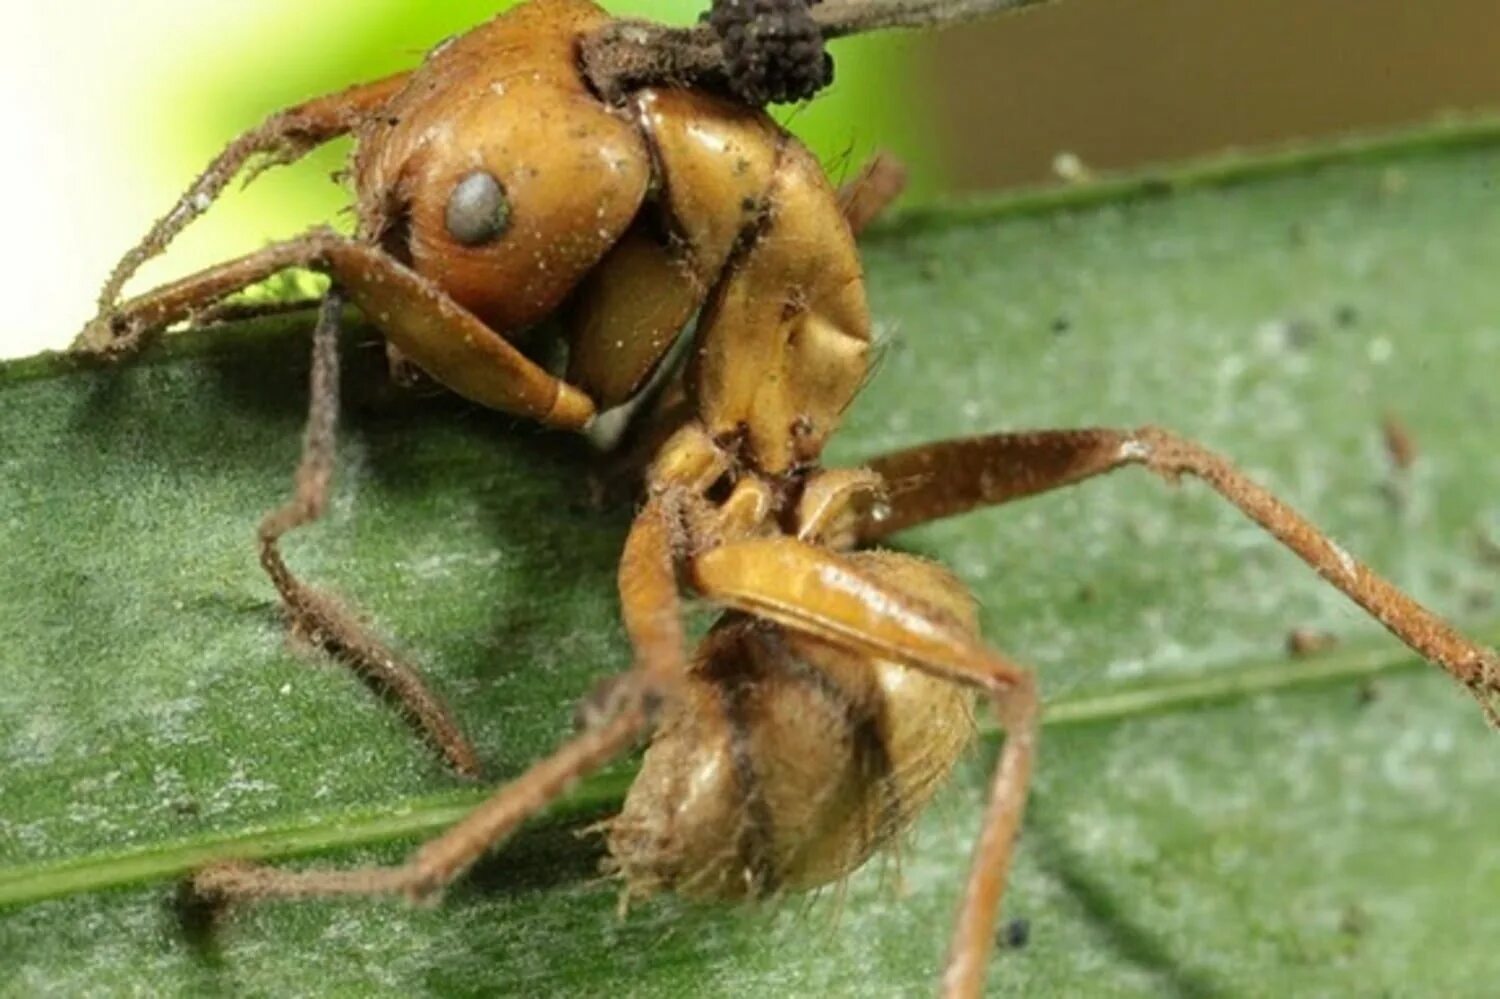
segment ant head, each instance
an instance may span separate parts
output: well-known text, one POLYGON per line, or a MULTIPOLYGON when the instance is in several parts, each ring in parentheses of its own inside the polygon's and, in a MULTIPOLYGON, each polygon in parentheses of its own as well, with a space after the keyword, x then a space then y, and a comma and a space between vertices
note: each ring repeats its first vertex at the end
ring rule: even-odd
POLYGON ((401 95, 363 129, 355 167, 362 229, 399 259, 444 288, 457 301, 499 331, 516 331, 549 315, 619 238, 639 209, 650 179, 650 160, 643 140, 631 123, 611 112, 587 87, 576 64, 576 39, 602 16, 590 3, 553 0, 520 9, 435 50, 401 95))

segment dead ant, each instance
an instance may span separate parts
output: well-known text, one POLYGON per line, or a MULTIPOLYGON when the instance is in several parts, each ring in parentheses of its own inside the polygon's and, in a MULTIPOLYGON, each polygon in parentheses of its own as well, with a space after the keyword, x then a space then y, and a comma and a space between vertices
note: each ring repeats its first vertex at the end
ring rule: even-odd
POLYGON ((1406 642, 1486 700, 1500 693, 1500 662, 1349 555, 1299 515, 1205 448, 1159 428, 1055 430, 945 441, 878 457, 859 469, 822 469, 821 449, 869 373, 870 323, 853 235, 894 193, 890 166, 878 165, 840 199, 809 152, 752 104, 810 95, 829 80, 823 35, 968 14, 1018 3, 718 0, 706 24, 681 32, 612 19, 587 0, 533 0, 435 49, 418 69, 285 110, 229 145, 182 200, 115 269, 81 344, 112 357, 289 267, 315 267, 333 278, 314 329, 310 418, 292 499, 260 524, 260 555, 294 622, 391 688, 460 771, 477 772, 477 756, 418 675, 292 574, 277 548, 280 537, 322 513, 332 470, 340 316, 346 295, 385 336, 395 354, 469 400, 571 431, 641 394, 694 314, 699 317, 686 359, 643 420, 645 498, 626 540, 617 578, 634 664, 584 699, 581 731, 398 867, 294 872, 226 861, 196 875, 195 891, 212 900, 388 893, 423 899, 441 889, 576 781, 652 736, 620 815, 607 825, 609 854, 630 895, 665 890, 731 900, 821 885, 845 876, 908 825, 941 783, 969 738, 975 695, 987 700, 1007 732, 943 978, 948 995, 980 993, 1035 752, 1039 705, 1032 673, 980 640, 971 596, 946 569, 906 554, 855 550, 915 524, 1060 488, 1129 465, 1203 480, 1406 642), (318 144, 352 131, 358 230, 352 239, 320 228, 116 305, 124 280, 210 203, 252 157, 287 163, 318 144), (555 313, 562 315, 567 367, 552 373, 511 344, 518 332, 555 313), (729 610, 690 657, 682 625, 684 589, 729 610))

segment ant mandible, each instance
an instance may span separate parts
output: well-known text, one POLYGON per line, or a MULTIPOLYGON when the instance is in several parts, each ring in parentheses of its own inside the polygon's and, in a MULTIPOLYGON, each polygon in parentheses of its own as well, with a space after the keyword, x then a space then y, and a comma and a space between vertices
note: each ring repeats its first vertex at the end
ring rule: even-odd
POLYGON ((722 0, 679 49, 651 48, 670 32, 612 19, 588 0, 532 0, 435 49, 418 69, 287 109, 229 145, 181 201, 115 269, 79 348, 120 357, 166 326, 200 317, 228 296, 291 267, 322 269, 333 280, 315 325, 310 415, 293 497, 260 524, 260 555, 294 622, 393 691, 459 771, 477 773, 477 755, 422 678, 290 571, 277 546, 283 534, 321 515, 332 471, 337 400, 338 326, 345 296, 381 331, 395 355, 467 399, 559 429, 585 430, 599 411, 632 401, 665 363, 682 330, 698 316, 687 355, 637 429, 650 455, 643 502, 626 539, 617 582, 634 665, 585 698, 581 732, 397 867, 295 872, 226 861, 198 873, 194 888, 213 900, 395 892, 417 899, 438 891, 571 785, 652 735, 641 769, 607 835, 611 861, 633 894, 664 890, 728 900, 812 887, 842 878, 906 827, 934 793, 969 739, 974 695, 986 699, 1007 731, 942 981, 949 996, 980 993, 1037 743, 1038 700, 1032 673, 980 640, 971 596, 944 568, 901 553, 855 550, 915 524, 1056 489, 1137 464, 1169 480, 1198 476, 1411 646, 1470 688, 1493 714, 1500 662, 1338 547, 1310 523, 1207 449, 1161 429, 1036 431, 941 442, 875 458, 861 469, 824 470, 820 452, 868 374, 871 329, 854 235, 899 187, 881 162, 839 197, 808 150, 753 105, 812 94, 829 80, 823 36, 1026 4, 994 2, 722 0), (127 277, 204 209, 254 156, 282 163, 351 132, 358 226, 351 238, 322 227, 117 304, 127 277), (511 344, 520 331, 560 314, 567 367, 554 374, 511 344), (691 656, 683 634, 683 589, 729 610, 691 656))

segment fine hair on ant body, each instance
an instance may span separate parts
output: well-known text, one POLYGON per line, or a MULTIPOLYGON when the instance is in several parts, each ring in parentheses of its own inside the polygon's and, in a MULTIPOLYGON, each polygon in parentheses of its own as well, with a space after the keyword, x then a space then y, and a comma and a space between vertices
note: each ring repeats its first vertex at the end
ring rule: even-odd
POLYGON ((718 0, 704 25, 679 31, 612 19, 588 0, 532 0, 436 48, 417 69, 286 109, 233 142, 112 274, 77 349, 122 358, 167 326, 210 316, 231 295, 290 268, 316 268, 332 278, 314 330, 309 418, 292 498, 260 523, 260 556, 296 627, 392 692, 458 772, 478 774, 479 756, 418 672, 290 570, 279 539, 323 513, 333 470, 341 312, 349 301, 386 337, 394 364, 413 366, 464 398, 553 428, 580 431, 658 382, 631 429, 645 495, 624 545, 617 582, 634 664, 584 699, 580 732, 396 867, 291 871, 230 861, 203 868, 192 881, 201 897, 223 900, 388 893, 419 899, 439 891, 574 783, 651 737, 641 769, 607 835, 610 860, 631 895, 665 891, 731 901, 840 880, 911 824, 970 740, 975 703, 989 706, 1006 732, 942 980, 949 996, 980 993, 1036 751, 1039 704, 1033 673, 980 638, 972 596, 949 571, 925 559, 867 547, 907 527, 1075 484, 1135 464, 1167 480, 1198 477, 1412 647, 1472 690, 1493 716, 1500 661, 1344 551, 1301 516, 1207 449, 1161 428, 1049 430, 943 441, 876 457, 858 469, 824 469, 821 451, 870 371, 870 320, 854 235, 900 190, 899 168, 880 158, 842 192, 833 190, 813 156, 757 105, 810 96, 831 79, 823 40, 870 28, 935 23, 1028 4, 1027 0, 718 0), (318 228, 120 303, 119 293, 133 271, 206 208, 246 163, 281 164, 345 133, 354 135, 355 235, 318 228), (567 356, 559 371, 542 366, 512 340, 550 316, 567 356), (683 623, 684 592, 727 610, 696 650, 689 650, 683 623), (669 359, 693 316, 698 321, 679 367, 669 359))

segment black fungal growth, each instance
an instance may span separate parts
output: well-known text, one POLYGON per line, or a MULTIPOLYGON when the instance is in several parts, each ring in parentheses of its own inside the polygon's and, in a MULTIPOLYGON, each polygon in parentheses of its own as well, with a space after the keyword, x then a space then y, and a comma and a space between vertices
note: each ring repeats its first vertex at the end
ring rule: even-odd
POLYGON ((833 81, 833 58, 825 51, 822 31, 808 9, 819 0, 715 0, 704 19, 721 41, 728 86, 737 98, 753 106, 808 99, 833 81))

